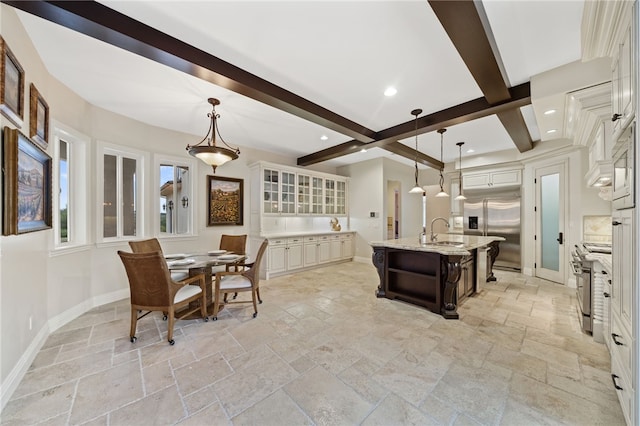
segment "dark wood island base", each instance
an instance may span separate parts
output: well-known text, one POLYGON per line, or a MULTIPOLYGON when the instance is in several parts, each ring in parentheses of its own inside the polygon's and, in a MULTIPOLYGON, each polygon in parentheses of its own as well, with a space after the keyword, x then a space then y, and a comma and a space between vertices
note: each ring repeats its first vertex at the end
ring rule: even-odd
MULTIPOLYGON (((489 246, 492 252, 497 252, 499 237, 466 237, 465 241, 455 242, 450 245, 442 243, 421 245, 408 239, 372 243, 373 248, 372 261, 380 278, 375 295, 379 298, 397 299, 423 307, 448 319, 459 319, 457 308, 462 300, 476 292, 477 248, 489 246)), ((487 265, 489 274, 491 265, 487 265)))

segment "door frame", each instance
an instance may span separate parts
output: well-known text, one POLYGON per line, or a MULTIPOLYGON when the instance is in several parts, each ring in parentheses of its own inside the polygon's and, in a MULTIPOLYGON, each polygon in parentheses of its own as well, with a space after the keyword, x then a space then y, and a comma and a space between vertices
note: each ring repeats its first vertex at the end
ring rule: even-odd
POLYGON ((534 167, 535 207, 535 247, 534 276, 565 285, 567 284, 566 280, 568 263, 567 225, 569 220, 568 201, 568 196, 569 180, 567 174, 569 163, 566 160, 542 166, 534 167), (542 229, 541 222, 541 191, 540 178, 544 175, 552 174, 557 172, 559 175, 559 199, 560 217, 559 230, 563 235, 563 243, 559 248, 559 271, 554 271, 542 268, 541 249, 542 238, 539 237, 542 229))

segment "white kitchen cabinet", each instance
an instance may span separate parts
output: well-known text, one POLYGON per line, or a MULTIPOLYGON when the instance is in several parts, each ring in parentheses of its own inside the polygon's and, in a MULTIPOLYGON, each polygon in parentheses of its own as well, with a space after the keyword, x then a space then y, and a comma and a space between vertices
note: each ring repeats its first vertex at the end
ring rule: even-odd
POLYGON ((450 197, 451 209, 451 216, 458 216, 463 214, 464 204, 462 200, 456 200, 455 198, 460 195, 460 181, 459 176, 451 179, 450 191, 449 193, 450 197))
POLYGON ((505 170, 499 170, 480 172, 476 172, 463 174, 462 186, 463 190, 484 189, 519 186, 521 185, 521 169, 507 169, 505 170))
POLYGON ((633 56, 633 30, 630 24, 625 31, 624 36, 618 47, 617 56, 614 60, 612 71, 612 108, 613 134, 617 135, 624 130, 634 117, 635 109, 634 65, 633 56))
POLYGON ((349 259, 354 257, 355 253, 355 234, 351 233, 346 234, 341 234, 342 254, 342 259, 349 259))
POLYGON ((267 252, 267 266, 269 274, 279 274, 301 268, 303 267, 303 240, 301 236, 294 238, 283 238, 269 239, 269 244, 267 252))
POLYGON ((295 173, 287 172, 279 170, 264 168, 262 175, 262 185, 263 213, 269 214, 272 213, 280 213, 291 214, 295 213, 295 173))
POLYGON ((309 236, 303 238, 303 249, 304 253, 303 266, 306 267, 317 265, 319 262, 318 256, 319 256, 319 236, 309 236))
POLYGON ((263 273, 263 278, 268 279, 272 277, 303 269, 309 269, 333 262, 341 262, 351 260, 355 254, 354 250, 355 232, 342 232, 330 234, 308 234, 297 236, 291 236, 279 238, 275 237, 268 237, 269 245, 267 251, 267 258, 266 269, 263 273))
POLYGON ((330 261, 336 261, 342 259, 342 245, 340 235, 330 235, 330 261))
POLYGON ((287 270, 286 255, 286 239, 270 239, 267 251, 267 270, 272 274, 276 274, 284 272, 287 270))
POLYGON ((311 213, 311 176, 303 174, 297 174, 297 214, 307 214, 311 213))
POLYGON ((318 263, 321 264, 327 263, 331 261, 331 257, 330 236, 328 235, 320 235, 318 238, 318 263))
POLYGON ((252 212, 259 216, 263 215, 310 216, 330 215, 341 216, 347 215, 348 183, 347 178, 318 172, 310 172, 304 169, 264 162, 258 162, 251 166, 251 180, 256 179, 260 184, 251 184, 252 212))
POLYGON ((624 210, 614 210, 612 216, 613 231, 612 238, 612 266, 613 270, 611 294, 611 367, 612 377, 626 419, 629 424, 636 424, 634 417, 636 388, 633 378, 634 370, 633 361, 637 356, 633 338, 634 334, 633 323, 633 301, 635 297, 635 282, 636 270, 635 257, 636 250, 634 238, 635 228, 635 209, 626 209, 624 210))
POLYGON ((587 182, 587 186, 605 186, 611 184, 613 168, 611 157, 610 130, 611 124, 608 120, 607 122, 600 122, 598 126, 593 140, 589 145, 589 170, 585 176, 587 182))

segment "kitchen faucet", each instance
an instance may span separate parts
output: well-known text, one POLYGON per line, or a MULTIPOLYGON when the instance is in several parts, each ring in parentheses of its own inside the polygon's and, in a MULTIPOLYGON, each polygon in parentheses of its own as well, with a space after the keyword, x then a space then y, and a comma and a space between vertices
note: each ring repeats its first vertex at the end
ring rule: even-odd
POLYGON ((442 217, 436 217, 431 221, 430 234, 430 241, 433 242, 437 240, 437 234, 434 234, 433 231, 433 226, 436 221, 440 220, 444 221, 448 229, 450 227, 449 223, 447 219, 442 217))

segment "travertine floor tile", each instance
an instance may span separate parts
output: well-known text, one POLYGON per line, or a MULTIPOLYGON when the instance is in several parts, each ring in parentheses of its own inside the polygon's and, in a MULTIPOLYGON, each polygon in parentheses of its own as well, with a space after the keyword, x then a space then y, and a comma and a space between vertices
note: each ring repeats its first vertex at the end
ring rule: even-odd
POLYGON ((495 271, 499 281, 485 285, 480 293, 465 300, 459 308, 462 321, 444 320, 441 316, 404 302, 375 298, 378 276, 371 264, 346 263, 261 281, 262 304, 257 318, 251 318, 252 306, 236 305, 223 309, 217 321, 176 321, 174 347, 166 343, 166 323, 158 312, 139 320, 135 343, 129 342, 129 302, 124 300, 95 308, 52 333, 0 415, 0 425, 57 425, 78 424, 107 426, 136 424, 225 425, 357 425, 361 424, 522 425, 624 425, 624 421, 610 378, 608 350, 580 330, 574 289, 511 272, 495 271))

